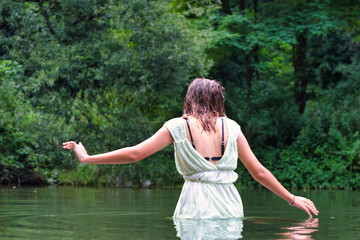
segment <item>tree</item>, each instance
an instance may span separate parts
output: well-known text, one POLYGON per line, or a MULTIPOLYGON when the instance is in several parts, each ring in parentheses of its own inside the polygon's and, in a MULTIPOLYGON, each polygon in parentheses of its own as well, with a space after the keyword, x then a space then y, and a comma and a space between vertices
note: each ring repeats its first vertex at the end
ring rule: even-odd
MULTIPOLYGON (((70 125, 70 135, 59 133, 55 137, 61 142, 69 139, 80 140, 89 147, 89 152, 97 152, 110 150, 142 141, 153 133, 169 118, 181 114, 182 94, 190 78, 203 74, 206 68, 203 53, 185 18, 179 14, 171 12, 169 6, 160 1, 93 1, 89 2, 77 1, 2 1, 1 6, 1 28, 4 33, 0 38, 1 46, 1 58, 20 63, 24 72, 23 80, 18 84, 27 106, 33 108, 36 114, 42 114, 60 121, 60 129, 70 125)), ((133 166, 117 166, 113 179, 119 176, 136 181, 141 177, 157 178, 159 173, 156 168, 144 175, 151 158, 136 166, 138 171, 130 171, 133 166)), ((77 164, 69 163, 64 159, 55 166, 49 166, 50 170, 56 168, 76 168, 77 164)), ((114 172, 103 166, 97 166, 95 171, 114 172)), ((171 161, 168 153, 164 152, 159 158, 171 161)), ((34 140, 43 135, 35 133, 34 140)), ((169 172, 173 171, 174 165, 169 172)))

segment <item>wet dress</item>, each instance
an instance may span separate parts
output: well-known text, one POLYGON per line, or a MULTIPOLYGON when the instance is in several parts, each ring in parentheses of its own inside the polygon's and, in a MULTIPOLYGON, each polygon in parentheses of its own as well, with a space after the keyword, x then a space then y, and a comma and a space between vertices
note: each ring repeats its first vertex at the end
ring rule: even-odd
POLYGON ((241 130, 239 125, 234 121, 228 118, 223 117, 228 133, 228 139, 226 148, 224 149, 223 156, 215 163, 211 163, 196 151, 192 143, 187 139, 186 130, 186 121, 182 118, 175 118, 167 121, 164 125, 170 132, 174 140, 175 158, 175 162, 177 170, 183 177, 185 181, 173 217, 175 219, 218 219, 243 218, 243 208, 241 199, 239 194, 233 183, 237 180, 238 176, 234 171, 237 166, 238 157, 237 144, 236 140, 241 130))

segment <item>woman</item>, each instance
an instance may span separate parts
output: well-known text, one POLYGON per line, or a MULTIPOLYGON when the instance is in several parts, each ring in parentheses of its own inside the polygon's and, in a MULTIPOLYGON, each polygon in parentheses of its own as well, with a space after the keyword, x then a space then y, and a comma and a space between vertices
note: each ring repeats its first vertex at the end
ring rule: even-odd
POLYGON ((102 154, 89 156, 81 142, 77 144, 72 141, 63 143, 63 149, 73 149, 80 162, 91 164, 118 164, 133 163, 145 158, 173 143, 175 150, 175 161, 178 172, 184 177, 185 182, 174 213, 174 219, 219 219, 240 218, 244 217, 242 204, 240 196, 233 184, 237 179, 237 175, 234 171, 237 166, 237 158, 239 158, 255 180, 285 200, 292 206, 302 209, 311 217, 319 213, 313 203, 308 199, 293 195, 284 188, 277 180, 257 159, 251 150, 245 137, 241 131, 240 126, 234 121, 226 117, 224 106, 225 99, 224 94, 225 89, 216 81, 197 77, 190 85, 185 100, 183 116, 169 120, 152 137, 137 145, 102 154))

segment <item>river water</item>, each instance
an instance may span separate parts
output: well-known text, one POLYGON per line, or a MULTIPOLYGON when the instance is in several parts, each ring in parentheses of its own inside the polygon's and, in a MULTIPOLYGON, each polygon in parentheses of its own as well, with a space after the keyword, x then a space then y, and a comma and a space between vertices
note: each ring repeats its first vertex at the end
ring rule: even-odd
POLYGON ((8 188, 2 187, 0 191, 0 239, 169 239, 298 239, 360 239, 360 191, 337 191, 333 190, 311 191, 299 191, 293 193, 311 198, 320 212, 319 216, 309 219, 303 211, 289 206, 281 199, 267 190, 239 190, 244 206, 245 218, 241 220, 203 221, 190 220, 174 222, 171 217, 181 190, 177 189, 122 189, 79 187, 32 187, 8 188))

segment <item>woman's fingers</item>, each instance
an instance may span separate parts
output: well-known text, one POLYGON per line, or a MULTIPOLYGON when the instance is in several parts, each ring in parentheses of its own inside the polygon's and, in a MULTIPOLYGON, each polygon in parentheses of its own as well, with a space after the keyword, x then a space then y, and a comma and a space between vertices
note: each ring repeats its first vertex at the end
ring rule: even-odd
POLYGON ((63 142, 63 148, 66 149, 73 149, 76 155, 80 162, 85 162, 88 157, 88 156, 87 152, 85 148, 80 141, 79 144, 75 144, 77 143, 73 141, 63 142))
POLYGON ((312 212, 316 215, 318 215, 319 212, 314 205, 314 204, 311 203, 309 207, 311 212, 312 212))
POLYGON ((293 206, 297 207, 304 210, 309 216, 311 218, 312 218, 312 214, 311 213, 315 214, 313 215, 318 215, 319 211, 316 208, 313 202, 309 199, 308 199, 301 197, 297 196, 295 199, 294 205, 293 206))
POLYGON ((72 145, 71 142, 67 142, 63 143, 63 148, 66 149, 70 149, 68 148, 72 145))
POLYGON ((310 219, 312 218, 312 215, 309 210, 305 207, 306 208, 303 208, 307 214, 308 214, 310 219))
POLYGON ((310 199, 306 199, 306 203, 308 207, 308 209, 316 215, 318 215, 319 212, 316 208, 314 204, 310 199))
POLYGON ((64 143, 63 144, 63 148, 66 149, 71 149, 75 147, 76 147, 76 143, 73 141, 69 141, 64 143))

